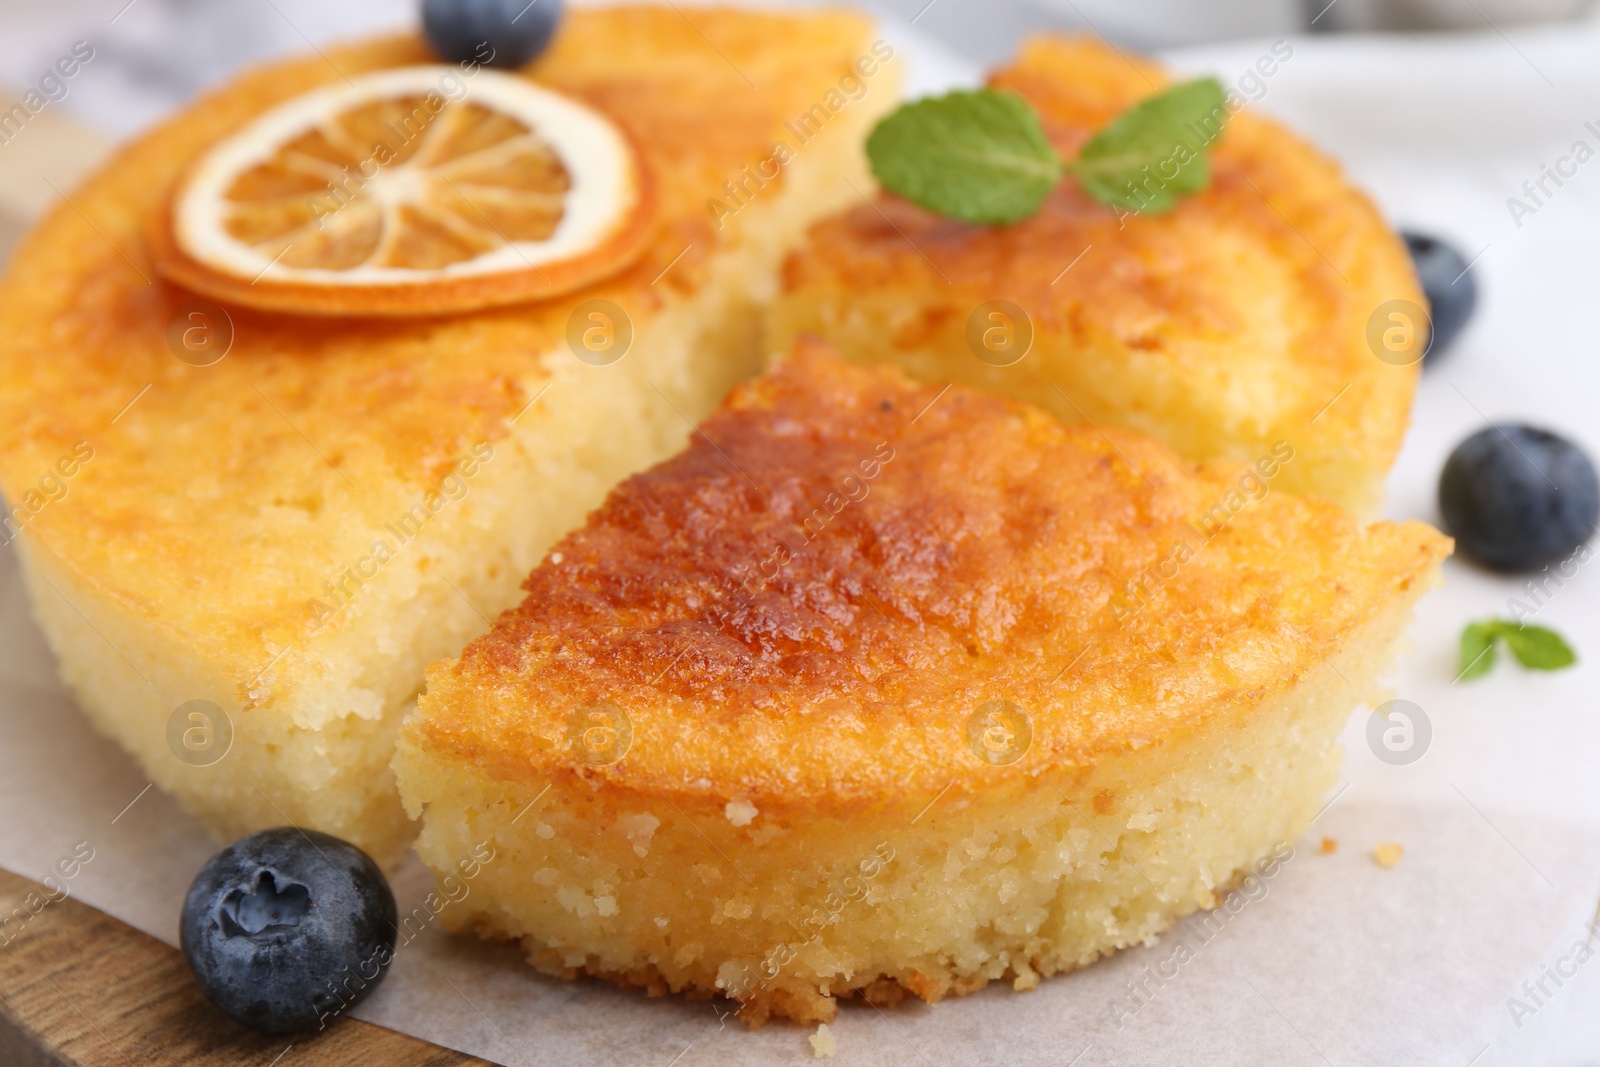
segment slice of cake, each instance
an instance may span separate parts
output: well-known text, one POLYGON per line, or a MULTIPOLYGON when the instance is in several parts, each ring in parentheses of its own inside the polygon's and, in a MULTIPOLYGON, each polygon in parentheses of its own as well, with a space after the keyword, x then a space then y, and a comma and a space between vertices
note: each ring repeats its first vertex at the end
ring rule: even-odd
MULTIPOLYGON (((785 267, 785 296, 774 306, 770 348, 780 353, 800 331, 823 335, 853 361, 891 361, 925 382, 961 381, 1036 404, 1069 421, 1133 429, 1160 438, 1188 458, 1249 462, 1282 439, 1296 448, 1296 461, 1282 473, 1282 488, 1322 496, 1364 514, 1375 513, 1408 422, 1418 364, 1426 334, 1422 297, 1405 249, 1366 196, 1349 185, 1336 164, 1278 124, 1246 109, 1228 118, 1210 154, 1213 179, 1167 214, 1127 214, 1088 198, 1072 178, 1065 180, 1036 215, 1012 226, 976 226, 940 219, 892 196, 850 208, 813 228, 808 244, 785 267), (1008 343, 984 348, 985 335, 1008 343)), ((1054 145, 1070 160, 1097 129, 1168 81, 1162 70, 1088 39, 1036 38, 990 83, 1030 100, 1054 145)))
POLYGON ((555 975, 591 974, 651 990, 732 996, 747 1019, 828 1020, 842 997, 937 999, 1007 977, 1019 988, 1144 940, 1218 897, 1252 865, 1299 838, 1338 772, 1337 734, 1358 702, 1372 698, 1414 603, 1433 582, 1451 543, 1424 524, 1364 524, 1331 504, 1279 491, 1298 454, 1281 444, 1244 465, 1195 465, 1137 433, 1064 424, 1041 410, 961 387, 916 387, 892 368, 860 368, 808 344, 766 377, 739 387, 676 457, 624 483, 530 575, 526 599, 454 660, 431 668, 417 714, 403 729, 395 764, 407 810, 424 820, 417 851, 439 875, 472 871, 472 891, 449 915, 454 924, 521 941, 535 967, 555 975))
MULTIPOLYGON (((53 212, 21 247, 0 290, 0 481, 10 508, 2 536, 19 550, 36 614, 68 681, 97 725, 136 755, 148 774, 225 837, 290 822, 338 835, 392 863, 412 837, 389 770, 396 730, 430 662, 452 654, 518 598, 517 585, 555 539, 578 524, 619 479, 675 451, 688 427, 759 363, 759 305, 774 292, 779 263, 809 222, 853 199, 866 177, 859 142, 895 95, 893 66, 866 19, 842 12, 762 13, 666 5, 571 11, 551 49, 523 74, 606 113, 626 132, 653 175, 658 202, 654 236, 627 271, 564 298, 467 315, 408 320, 317 319, 209 305, 159 279, 146 238, 177 178, 205 151, 275 105, 378 70, 439 62, 418 37, 378 41, 261 69, 214 94, 129 147, 53 212), (585 362, 576 346, 589 329, 622 330, 621 311, 632 337, 585 362), (181 359, 192 331, 208 331, 223 359, 181 359), (609 301, 604 321, 581 307, 609 301)), ((452 86, 472 100, 472 79, 455 71, 452 86)))

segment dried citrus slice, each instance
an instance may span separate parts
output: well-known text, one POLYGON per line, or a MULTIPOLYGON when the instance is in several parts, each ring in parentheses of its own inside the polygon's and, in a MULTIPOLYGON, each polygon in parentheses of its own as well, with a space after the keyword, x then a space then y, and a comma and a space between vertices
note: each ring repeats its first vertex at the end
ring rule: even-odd
POLYGON ((587 105, 514 76, 483 70, 463 80, 452 67, 428 66, 387 70, 301 95, 265 113, 202 156, 178 184, 152 235, 159 268, 170 280, 214 298, 254 307, 326 315, 419 315, 453 313, 559 295, 621 270, 643 250, 655 204, 648 174, 628 138, 611 120, 587 105))

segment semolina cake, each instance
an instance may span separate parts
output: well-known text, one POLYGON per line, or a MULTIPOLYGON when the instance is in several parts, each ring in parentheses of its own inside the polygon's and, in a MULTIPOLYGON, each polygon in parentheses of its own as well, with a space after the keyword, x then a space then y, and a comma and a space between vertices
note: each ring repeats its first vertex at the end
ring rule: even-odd
POLYGON ((432 666, 417 712, 402 728, 395 765, 406 809, 423 823, 417 852, 440 876, 471 868, 473 888, 445 913, 452 925, 520 941, 534 966, 555 976, 597 975, 631 987, 734 997, 745 1020, 828 1021, 844 997, 889 1003, 908 993, 932 1001, 1008 978, 1018 990, 1150 937, 1216 900, 1251 865, 1301 836, 1337 775, 1337 734, 1358 702, 1371 699, 1416 601, 1433 582, 1451 542, 1419 522, 1366 524, 1330 503, 1280 491, 1300 452, 1284 442, 1249 464, 1196 464, 1135 432, 1065 424, 1040 409, 964 387, 916 386, 894 367, 861 367, 807 341, 766 376, 737 387, 678 455, 622 483, 583 527, 561 540, 525 582, 526 598, 453 661, 432 666))
MULTIPOLYGON (((816 225, 785 267, 783 296, 772 306, 770 350, 780 353, 802 331, 823 336, 853 361, 891 361, 924 382, 959 381, 1033 403, 1067 420, 1128 428, 1162 439, 1187 458, 1250 462, 1281 439, 1295 446, 1297 461, 1283 473, 1282 489, 1321 496, 1368 516, 1378 511, 1384 481, 1405 434, 1426 331, 1424 301, 1404 246, 1366 196, 1349 185, 1337 164, 1273 120, 1243 109, 1228 117, 1210 153, 1212 180, 1165 214, 1127 212, 1096 202, 1069 177, 1032 217, 1010 226, 978 226, 940 218, 894 196, 854 205, 816 225), (992 354, 978 343, 990 327, 1015 331, 1014 349, 992 354), (1384 331, 1410 325, 1403 345, 1395 352, 1384 331)), ((1032 103, 1054 148, 1070 160, 1097 129, 1168 81, 1161 69, 1092 40, 1048 35, 1027 41, 1014 63, 992 76, 991 86, 1016 92, 1032 103)))
POLYGON ((285 100, 374 72, 438 62, 419 36, 371 41, 252 71, 135 142, 57 206, 21 246, 0 289, 0 483, 8 503, 3 539, 17 547, 36 616, 73 691, 98 727, 134 754, 150 777, 224 837, 285 823, 320 828, 393 864, 413 838, 389 769, 398 724, 421 686, 425 664, 452 654, 518 598, 518 585, 555 539, 578 524, 620 478, 672 453, 689 427, 759 363, 759 306, 774 293, 780 261, 808 223, 846 204, 867 179, 860 141, 895 95, 893 54, 863 17, 844 12, 770 13, 666 5, 572 10, 547 53, 519 73, 611 116, 654 176, 654 230, 631 267, 562 297, 479 312, 406 319, 321 318, 201 304, 154 269, 149 233, 179 175, 210 147, 285 100), (622 359, 582 360, 570 336, 587 302, 607 301, 632 327, 622 359), (175 344, 194 324, 217 335, 223 358, 201 367, 175 344), (221 762, 187 758, 189 738, 224 738, 221 762))

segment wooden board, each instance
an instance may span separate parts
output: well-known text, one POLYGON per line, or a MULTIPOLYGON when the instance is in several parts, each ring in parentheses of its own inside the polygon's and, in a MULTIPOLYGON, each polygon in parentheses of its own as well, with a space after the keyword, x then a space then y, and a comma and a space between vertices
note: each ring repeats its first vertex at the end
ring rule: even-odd
MULTIPOLYGON (((294 1067, 366 1064, 402 1067, 465 1067, 488 1062, 355 1019, 343 1019, 321 1033, 299 1037, 262 1035, 235 1024, 205 1001, 179 951, 81 902, 70 898, 46 905, 24 922, 10 921, 0 947, 0 1064, 10 1067, 122 1067, 196 1064, 294 1067)), ((12 915, 33 892, 45 897, 42 885, 0 869, 0 917, 12 915)))

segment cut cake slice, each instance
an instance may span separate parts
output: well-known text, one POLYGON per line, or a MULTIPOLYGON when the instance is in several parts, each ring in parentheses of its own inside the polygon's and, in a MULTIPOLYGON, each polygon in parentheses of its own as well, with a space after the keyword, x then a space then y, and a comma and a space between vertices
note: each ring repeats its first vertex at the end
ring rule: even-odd
POLYGON ((676 457, 630 479, 531 573, 525 600, 453 661, 433 666, 416 716, 403 727, 395 765, 408 811, 424 821, 417 851, 436 873, 474 879, 448 921, 521 942, 541 971, 738 999, 746 1019, 828 1020, 841 997, 938 999, 1008 977, 1020 988, 1161 932, 1299 838, 1337 776, 1340 729, 1359 702, 1373 699, 1415 601, 1433 583, 1450 541, 1419 522, 1364 524, 1333 505, 1276 491, 1297 456, 1287 445, 1243 466, 1190 464, 1161 443, 1125 431, 1064 424, 1041 410, 965 388, 917 387, 889 367, 861 368, 807 342, 768 376, 737 388, 676 457))

